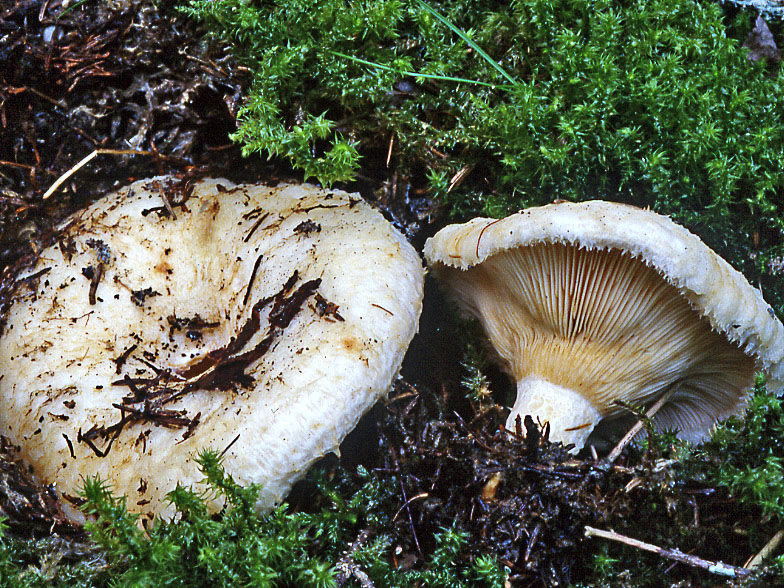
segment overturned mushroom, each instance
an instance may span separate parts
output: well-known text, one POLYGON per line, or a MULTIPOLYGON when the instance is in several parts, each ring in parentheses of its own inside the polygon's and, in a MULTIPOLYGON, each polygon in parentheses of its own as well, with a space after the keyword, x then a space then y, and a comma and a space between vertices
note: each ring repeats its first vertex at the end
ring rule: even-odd
POLYGON ((95 203, 70 221, 58 245, 43 251, 36 267, 20 279, 0 343, 0 433, 19 446, 40 480, 67 498, 75 496, 85 476, 99 476, 127 497, 130 510, 147 514, 170 512, 164 497, 179 483, 196 486, 201 477, 193 458, 206 446, 225 453, 225 468, 241 483, 260 483, 259 508, 274 506, 317 458, 334 451, 366 410, 388 390, 415 332, 421 307, 423 270, 418 254, 386 220, 358 197, 305 185, 260 186, 234 185, 225 180, 205 180, 192 185, 165 176, 133 184, 95 203))
POLYGON ((530 414, 551 425, 551 438, 581 447, 599 420, 621 414, 623 402, 636 406, 651 404, 668 391, 672 397, 654 418, 659 427, 678 428, 683 439, 701 441, 716 421, 742 409, 756 370, 765 371, 770 389, 779 390, 784 379, 784 328, 756 288, 694 235, 661 215, 624 205, 595 201, 579 204, 563 203, 525 210, 501 220, 481 219, 446 227, 425 244, 425 258, 468 314, 478 317, 505 368, 517 382, 518 395, 506 425, 514 431, 516 417, 530 414))

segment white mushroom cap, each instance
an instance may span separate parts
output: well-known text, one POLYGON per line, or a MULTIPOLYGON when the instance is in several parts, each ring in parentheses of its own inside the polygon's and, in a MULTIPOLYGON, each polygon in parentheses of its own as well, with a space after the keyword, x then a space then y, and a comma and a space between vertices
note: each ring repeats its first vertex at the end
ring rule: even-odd
POLYGON ((417 327, 423 296, 423 270, 420 258, 399 232, 358 196, 308 185, 234 185, 226 180, 203 180, 191 188, 167 176, 140 181, 98 201, 69 222, 58 245, 45 250, 18 289, 0 343, 0 432, 19 447, 40 480, 73 497, 87 476, 99 476, 128 498, 129 511, 167 515, 172 511, 164 498, 178 483, 197 486, 202 477, 193 459, 207 446, 223 452, 225 469, 240 483, 261 483, 258 508, 276 505, 315 460, 333 451, 366 411, 389 389, 417 327))
POLYGON ((673 387, 677 390, 654 420, 661 427, 678 427, 682 438, 701 441, 716 421, 742 409, 757 369, 766 373, 770 390, 780 391, 784 380, 784 328, 757 289, 694 235, 662 215, 620 204, 596 201, 583 203, 563 203, 528 209, 500 220, 482 218, 444 228, 425 244, 425 258, 467 313, 479 318, 506 369, 517 380, 518 396, 506 425, 513 428, 516 417, 530 414, 551 425, 551 438, 581 447, 599 419, 620 414, 619 401, 638 406, 651 403, 673 387))

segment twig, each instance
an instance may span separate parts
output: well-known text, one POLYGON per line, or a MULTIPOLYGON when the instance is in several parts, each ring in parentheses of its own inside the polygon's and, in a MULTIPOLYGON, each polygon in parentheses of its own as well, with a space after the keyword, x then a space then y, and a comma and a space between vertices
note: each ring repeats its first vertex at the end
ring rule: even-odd
POLYGON ((14 167, 18 168, 31 170, 35 170, 35 166, 9 161, 4 160, 0 160, 0 165, 14 167))
POLYGON ((240 438, 240 434, 237 434, 237 435, 223 450, 218 456, 222 458, 228 451, 238 440, 240 438))
POLYGON ((650 552, 665 558, 673 560, 695 567, 701 568, 715 574, 733 578, 746 577, 752 574, 751 570, 737 567, 722 563, 707 560, 672 549, 667 549, 610 531, 606 531, 587 526, 585 526, 585 537, 598 537, 609 540, 619 542, 632 547, 650 552))
POLYGON ((447 193, 450 193, 453 189, 461 184, 464 180, 467 175, 473 170, 474 166, 472 165, 464 165, 461 169, 457 171, 451 179, 449 185, 447 189, 447 193))
POLYGON ((104 149, 99 149, 94 151, 80 161, 56 180, 44 194, 42 198, 46 200, 69 178, 77 171, 83 167, 98 155, 102 154, 119 155, 153 155, 154 153, 150 151, 128 150, 104 149))
POLYGON ((176 220, 177 219, 176 215, 168 198, 165 193, 166 192, 161 192, 160 195, 164 203, 164 207, 165 207, 172 220, 176 220))
POLYGON ((386 161, 386 167, 388 168, 389 166, 393 150, 394 142, 394 133, 390 138, 387 156, 386 161))
POLYGON ((57 100, 47 95, 32 87, 26 87, 27 90, 39 97, 63 109, 68 109, 67 105, 63 101, 57 100))
MULTIPOLYGON (((624 449, 644 426, 644 420, 640 419, 626 434, 606 458, 606 463, 611 464, 618 458, 624 449)), ((662 395, 650 408, 644 415, 650 420, 664 405, 671 397, 674 394, 676 387, 672 385, 669 390, 662 395)))
POLYGON ((748 560, 744 566, 744 568, 751 570, 760 566, 764 559, 770 556, 779 546, 784 538, 784 529, 777 532, 759 552, 748 560))

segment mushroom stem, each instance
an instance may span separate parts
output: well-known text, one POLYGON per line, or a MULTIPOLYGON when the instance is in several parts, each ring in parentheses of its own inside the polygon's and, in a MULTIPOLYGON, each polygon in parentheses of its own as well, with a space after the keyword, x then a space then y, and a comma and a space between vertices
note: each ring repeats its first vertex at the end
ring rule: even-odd
POLYGON ((553 435, 550 441, 561 441, 564 445, 575 444, 574 452, 583 447, 585 441, 601 418, 599 411, 584 397, 576 391, 552 383, 544 379, 533 377, 526 377, 517 381, 517 397, 507 421, 507 428, 515 431, 515 421, 518 415, 522 418, 526 415, 530 415, 541 423, 549 422, 553 435))

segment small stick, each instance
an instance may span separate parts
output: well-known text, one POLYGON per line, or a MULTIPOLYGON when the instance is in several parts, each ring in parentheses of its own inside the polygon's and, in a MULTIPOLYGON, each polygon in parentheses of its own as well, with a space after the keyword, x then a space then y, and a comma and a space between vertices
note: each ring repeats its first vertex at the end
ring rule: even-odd
POLYGON ((243 302, 243 306, 247 306, 251 292, 251 288, 255 279, 260 263, 263 257, 263 254, 260 254, 257 259, 254 265, 250 276, 249 281, 244 298, 243 302))
POLYGON ((26 89, 41 98, 63 109, 67 109, 67 105, 63 102, 55 99, 39 91, 32 87, 26 87, 26 89))
POLYGON ((777 532, 759 552, 748 560, 744 566, 747 569, 753 569, 759 567, 764 559, 770 556, 778 547, 784 538, 784 529, 777 532))
POLYGON ((13 167, 31 170, 35 170, 35 166, 8 161, 4 160, 0 160, 0 165, 8 166, 13 167))
POLYGON ((221 459, 228 451, 238 440, 240 438, 240 434, 237 434, 237 435, 227 446, 219 455, 221 459))
POLYGON ((165 193, 162 192, 160 195, 164 203, 164 205, 172 220, 177 220, 176 215, 168 198, 165 193))
POLYGON ((468 174, 473 170, 473 165, 466 165, 457 171, 451 179, 447 191, 447 193, 451 192, 454 188, 460 185, 468 174))
POLYGON ((714 562, 681 552, 680 550, 666 549, 610 531, 606 531, 587 526, 585 526, 585 537, 597 537, 622 543, 638 549, 644 550, 669 559, 695 567, 701 568, 715 574, 735 578, 746 577, 752 574, 752 570, 740 568, 719 562, 714 562))
POLYGON ((94 272, 91 280, 90 285, 88 296, 88 300, 90 305, 96 305, 96 296, 97 288, 101 279, 103 275, 104 269, 103 263, 99 262, 94 272))
MULTIPOLYGON (((422 551, 420 546, 418 540, 415 527, 411 513, 410 509, 410 505, 411 501, 406 498, 405 489, 401 478, 399 481, 403 498, 406 501, 402 507, 406 509, 415 545, 420 556, 422 555, 422 551)), ((415 498, 420 497, 417 495, 415 498)))
POLYGON ((367 574, 361 570, 354 560, 353 557, 359 548, 363 547, 370 535, 370 531, 366 529, 361 531, 357 538, 353 543, 349 544, 349 548, 345 551, 335 567, 338 573, 336 577, 336 583, 338 587, 344 586, 352 576, 359 582, 361 588, 374 588, 374 584, 367 574))
POLYGON ((153 152, 148 151, 130 150, 102 149, 95 150, 80 161, 56 180, 44 194, 42 198, 44 200, 48 199, 61 185, 77 171, 83 167, 98 155, 100 154, 123 155, 153 155, 153 152))
MULTIPOLYGON (((607 464, 612 464, 620 455, 624 449, 644 426, 644 421, 641 419, 633 426, 610 453, 606 458, 607 464)), ((675 392, 675 386, 673 386, 658 399, 645 414, 648 419, 652 418, 659 411, 675 392)))

